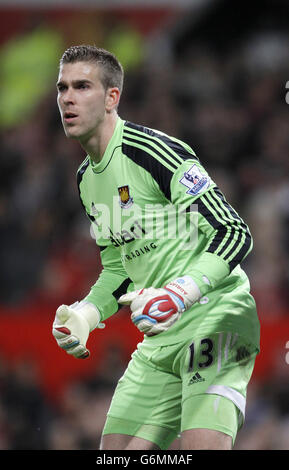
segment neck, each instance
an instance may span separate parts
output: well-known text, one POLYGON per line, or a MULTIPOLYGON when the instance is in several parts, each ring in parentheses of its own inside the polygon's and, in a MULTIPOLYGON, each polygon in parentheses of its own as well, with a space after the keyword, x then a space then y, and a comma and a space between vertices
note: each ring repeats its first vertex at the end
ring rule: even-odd
POLYGON ((113 112, 108 114, 98 127, 98 129, 88 138, 80 142, 81 146, 90 157, 95 163, 99 163, 103 157, 108 144, 114 132, 118 117, 117 112, 113 112))

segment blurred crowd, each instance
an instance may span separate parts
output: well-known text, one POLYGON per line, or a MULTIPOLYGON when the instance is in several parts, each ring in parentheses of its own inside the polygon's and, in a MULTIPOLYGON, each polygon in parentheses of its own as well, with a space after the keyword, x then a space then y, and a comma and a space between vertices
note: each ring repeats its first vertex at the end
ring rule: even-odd
MULTIPOLYGON (((204 44, 193 44, 179 57, 169 56, 166 62, 156 60, 158 41, 147 48, 147 59, 126 74, 124 91, 119 112, 122 118, 164 131, 189 143, 228 199, 249 225, 254 239, 254 249, 245 262, 261 315, 274 315, 287 309, 288 305, 288 168, 288 105, 285 100, 288 75, 288 38, 265 35, 251 40, 251 47, 245 44, 228 57, 217 56, 204 44), (267 53, 261 62, 262 49, 259 43, 266 43, 267 53)), ((82 295, 90 281, 87 277, 95 276, 98 260, 91 253, 94 247, 90 238, 88 222, 83 215, 78 196, 75 175, 79 165, 85 156, 77 143, 67 140, 64 135, 56 104, 56 94, 54 88, 38 105, 33 116, 19 127, 7 129, 0 134, 1 146, 1 190, 0 194, 1 266, 0 298, 3 303, 14 304, 24 301, 36 292, 43 297, 53 298, 82 295)))
MULTIPOLYGON (((289 265, 288 252, 289 220, 289 137, 288 126, 289 106, 286 102, 286 83, 289 79, 289 36, 263 31, 241 43, 229 54, 216 54, 203 42, 187 44, 183 54, 174 54, 171 35, 159 34, 147 41, 145 59, 127 73, 119 113, 122 118, 164 131, 185 141, 191 146, 229 201, 249 225, 254 239, 254 249, 244 263, 258 307, 260 320, 288 316, 288 285, 289 265)), ((56 104, 56 94, 53 83, 50 91, 24 125, 7 129, 0 134, 1 151, 0 168, 0 256, 1 260, 0 296, 2 306, 20 306, 32 300, 54 303, 71 303, 84 296, 95 281, 100 269, 99 258, 89 232, 89 224, 83 213, 78 196, 75 174, 85 156, 77 143, 65 139, 56 104)), ((12 366, 3 359, 0 363, 0 449, 96 449, 116 377, 121 375, 125 365, 112 356, 111 374, 93 377, 71 385, 57 403, 48 402, 41 390, 36 364, 25 362, 12 366)), ((236 449, 264 449, 289 448, 288 364, 283 361, 264 383, 254 383, 249 392, 246 424, 236 443, 236 449)))

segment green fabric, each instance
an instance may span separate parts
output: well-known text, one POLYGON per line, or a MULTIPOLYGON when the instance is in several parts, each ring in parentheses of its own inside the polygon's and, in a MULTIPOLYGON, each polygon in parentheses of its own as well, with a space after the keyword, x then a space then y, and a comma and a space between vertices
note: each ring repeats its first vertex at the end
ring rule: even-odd
POLYGON ((173 345, 156 347, 151 343, 140 343, 131 360, 125 373, 119 381, 111 403, 103 433, 108 434, 112 433, 129 434, 147 439, 156 443, 161 449, 165 448, 183 431, 202 428, 220 431, 231 436, 234 443, 238 429, 243 425, 246 402, 247 387, 251 377, 258 348, 243 337, 233 333, 220 332, 206 335, 192 334, 191 340, 173 345))
POLYGON ((189 146, 179 140, 158 132, 126 122, 119 118, 115 130, 100 164, 94 164, 88 156, 78 170, 78 181, 81 201, 91 221, 96 242, 101 248, 103 271, 86 298, 99 308, 103 321, 119 310, 117 299, 128 286, 130 290, 153 286, 161 287, 170 281, 184 275, 190 275, 198 285, 203 296, 199 303, 194 305, 167 331, 153 337, 145 337, 145 342, 151 342, 156 345, 165 345, 190 338, 192 332, 235 331, 246 336, 257 345, 259 341, 259 323, 247 276, 241 268, 240 263, 252 249, 252 241, 248 227, 226 200, 189 146))

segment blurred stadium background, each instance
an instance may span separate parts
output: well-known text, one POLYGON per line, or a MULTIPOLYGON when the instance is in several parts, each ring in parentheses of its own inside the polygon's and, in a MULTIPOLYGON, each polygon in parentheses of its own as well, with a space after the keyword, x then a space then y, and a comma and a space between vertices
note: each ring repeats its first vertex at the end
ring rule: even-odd
POLYGON ((109 320, 105 330, 92 335, 88 343, 93 355, 85 362, 70 358, 58 349, 50 332, 56 308, 60 303, 71 303, 85 295, 100 271, 100 261, 78 198, 75 173, 84 156, 79 146, 65 138, 56 106, 55 84, 58 71, 58 60, 65 48, 73 44, 92 43, 114 51, 124 65, 126 72, 125 89, 120 108, 121 116, 179 137, 191 145, 231 202, 250 226, 255 242, 254 250, 243 265, 249 275, 262 326, 261 354, 258 358, 248 398, 246 423, 237 440, 235 448, 263 450, 289 449, 289 305, 288 301, 289 169, 289 98, 286 102, 286 84, 289 80, 289 1, 236 2, 212 0, 158 0, 142 2, 135 0, 80 1, 62 0, 24 1, 1 1, 0 6, 0 237, 0 449, 96 449, 113 389, 140 337, 124 309, 109 320))

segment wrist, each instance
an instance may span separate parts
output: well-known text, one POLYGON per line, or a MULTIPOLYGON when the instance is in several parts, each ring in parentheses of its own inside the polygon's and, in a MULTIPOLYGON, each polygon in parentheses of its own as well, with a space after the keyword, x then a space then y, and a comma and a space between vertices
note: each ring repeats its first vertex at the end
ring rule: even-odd
POLYGON ((77 305, 74 304, 72 307, 86 320, 89 326, 89 330, 90 332, 96 328, 99 324, 101 319, 101 316, 99 311, 96 306, 89 302, 85 301, 82 301, 77 303, 77 305))
POLYGON ((206 252, 201 255, 196 261, 191 268, 188 273, 195 281, 198 285, 202 293, 202 296, 205 295, 216 288, 230 273, 230 271, 228 263, 217 255, 210 253, 206 252))

